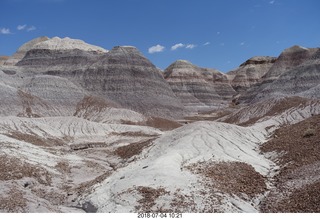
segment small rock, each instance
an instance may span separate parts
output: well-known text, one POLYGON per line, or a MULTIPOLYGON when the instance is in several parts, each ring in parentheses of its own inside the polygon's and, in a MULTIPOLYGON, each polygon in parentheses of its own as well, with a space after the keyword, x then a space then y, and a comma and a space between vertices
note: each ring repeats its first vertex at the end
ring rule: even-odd
POLYGON ((82 204, 82 209, 87 213, 96 213, 98 209, 90 202, 86 202, 82 204))
POLYGON ((28 182, 25 182, 24 184, 24 188, 26 188, 32 183, 28 182))

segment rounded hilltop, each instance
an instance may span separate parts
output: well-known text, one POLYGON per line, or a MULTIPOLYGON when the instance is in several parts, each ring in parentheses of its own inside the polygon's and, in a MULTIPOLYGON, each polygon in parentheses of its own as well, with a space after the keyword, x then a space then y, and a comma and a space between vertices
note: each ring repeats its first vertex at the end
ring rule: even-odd
POLYGON ((68 50, 79 49, 79 50, 95 52, 100 53, 106 53, 109 51, 99 46, 97 46, 91 45, 81 40, 77 39, 72 39, 68 37, 62 38, 58 37, 54 37, 52 38, 47 40, 36 44, 37 45, 34 45, 33 49, 40 49, 59 50, 68 50))

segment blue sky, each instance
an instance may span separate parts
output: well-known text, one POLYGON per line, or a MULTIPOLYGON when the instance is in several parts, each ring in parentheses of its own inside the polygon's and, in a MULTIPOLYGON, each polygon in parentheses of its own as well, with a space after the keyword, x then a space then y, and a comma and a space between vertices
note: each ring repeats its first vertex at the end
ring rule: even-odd
POLYGON ((320 47, 320 0, 314 0, 0 0, 0 55, 11 55, 24 43, 36 37, 43 36, 53 37, 55 36, 81 39, 89 43, 109 49, 117 45, 134 45, 149 59, 157 66, 163 69, 173 62, 178 59, 186 59, 199 66, 219 69, 224 72, 233 69, 252 56, 261 55, 278 56, 283 49, 296 45, 307 47, 320 47))

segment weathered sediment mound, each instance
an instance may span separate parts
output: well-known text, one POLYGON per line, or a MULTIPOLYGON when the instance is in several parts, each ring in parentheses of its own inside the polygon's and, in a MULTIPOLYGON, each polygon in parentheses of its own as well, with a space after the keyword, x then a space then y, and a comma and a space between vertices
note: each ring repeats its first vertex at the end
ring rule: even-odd
POLYGON ((200 109, 202 108, 204 109, 212 107, 219 107, 226 100, 230 99, 235 92, 230 85, 228 80, 226 76, 217 70, 198 67, 187 61, 183 60, 178 60, 165 69, 164 74, 165 79, 166 79, 173 91, 182 102, 184 106, 192 110, 200 109))
POLYGON ((253 57, 248 60, 240 65, 238 68, 227 73, 227 75, 231 82, 232 87, 237 91, 240 92, 245 91, 252 86, 257 83, 261 81, 261 79, 270 69, 276 61, 276 57, 260 56, 256 56, 258 57, 253 57))
POLYGON ((179 60, 168 67, 163 73, 158 69, 133 46, 117 46, 110 51, 90 45, 80 40, 54 38, 25 44, 25 53, 16 65, 4 65, 3 57, 0 62, 0 212, 222 212, 319 212, 320 159, 319 154, 319 121, 320 107, 319 92, 320 50, 292 47, 282 53, 277 59, 270 57, 254 57, 245 62, 234 72, 226 75, 214 69, 200 68, 186 61, 179 60), (194 113, 182 119, 174 120, 186 111, 192 109, 194 113), (238 101, 231 102, 233 97, 243 96, 246 105, 238 101), (266 80, 267 68, 271 72, 266 80), (200 113, 194 111, 207 109, 200 113))
POLYGON ((29 50, 33 48, 36 44, 49 40, 49 38, 45 36, 41 37, 39 37, 27 42, 28 43, 23 44, 12 57, 8 57, 8 59, 4 61, 4 63, 2 64, 12 66, 19 62, 19 61, 23 59, 23 58, 29 50))
MULTIPOLYGON (((72 109, 66 110, 70 112, 76 108, 77 102, 81 100, 85 95, 91 95, 103 98, 108 102, 115 102, 120 106, 126 108, 142 113, 149 116, 172 117, 180 117, 183 113, 183 106, 172 91, 159 70, 134 47, 130 46, 119 46, 115 47, 110 51, 86 43, 80 40, 54 37, 54 38, 35 44, 29 49, 23 59, 17 63, 17 68, 23 72, 23 76, 28 78, 22 87, 27 87, 27 91, 34 95, 39 96, 45 99, 43 93, 50 94, 45 90, 37 95, 36 83, 32 83, 33 89, 30 88, 30 81, 41 80, 46 80, 45 84, 49 83, 46 78, 50 78, 50 80, 63 80, 63 84, 70 83, 70 86, 65 86, 63 90, 57 86, 48 85, 52 94, 59 93, 59 98, 72 109), (73 94, 73 89, 78 89, 77 94, 73 94), (66 100, 72 96, 76 97, 71 100, 66 100), (65 97, 61 96, 65 93, 65 97)), ((63 107, 60 101, 59 106, 63 107)), ((41 85, 43 89, 46 86, 41 85)))
MULTIPOLYGON (((298 95, 302 92, 305 92, 307 98, 308 94, 307 90, 311 89, 319 84, 319 77, 318 79, 319 71, 318 62, 319 56, 318 54, 319 48, 306 48, 298 46, 294 46, 283 51, 266 74, 261 78, 261 82, 257 83, 245 92, 241 94, 239 100, 246 103, 255 102, 267 99, 271 97, 276 97, 298 95)), ((310 96, 314 96, 311 90, 310 96)))
POLYGON ((97 62, 91 65, 88 69, 76 71, 72 73, 77 81, 81 84, 83 88, 90 92, 99 96, 106 97, 111 100, 118 103, 122 106, 142 113, 148 115, 168 117, 173 117, 182 115, 183 107, 170 88, 157 68, 134 47, 126 46, 116 46, 97 62))

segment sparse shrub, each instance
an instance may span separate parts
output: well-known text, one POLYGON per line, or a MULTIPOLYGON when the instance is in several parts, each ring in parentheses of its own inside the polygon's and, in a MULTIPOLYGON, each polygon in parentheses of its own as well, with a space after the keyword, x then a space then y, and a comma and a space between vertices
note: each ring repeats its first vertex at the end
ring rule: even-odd
POLYGON ((59 161, 55 167, 61 172, 65 173, 69 173, 71 172, 71 168, 68 162, 66 161, 60 161, 60 163, 59 161))
POLYGON ((132 157, 141 153, 142 152, 144 148, 151 146, 151 143, 156 139, 152 138, 145 141, 134 143, 128 144, 130 145, 122 146, 118 148, 114 151, 115 154, 123 159, 128 159, 132 157))
POLYGON ((305 138, 313 136, 316 134, 316 130, 312 128, 309 128, 306 130, 305 131, 303 134, 304 139, 305 138))

